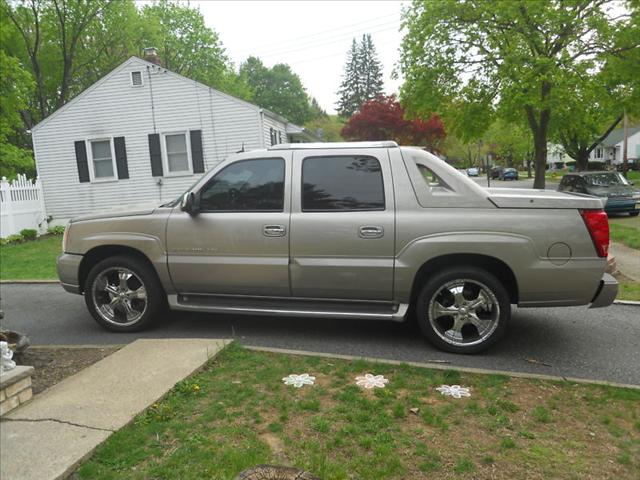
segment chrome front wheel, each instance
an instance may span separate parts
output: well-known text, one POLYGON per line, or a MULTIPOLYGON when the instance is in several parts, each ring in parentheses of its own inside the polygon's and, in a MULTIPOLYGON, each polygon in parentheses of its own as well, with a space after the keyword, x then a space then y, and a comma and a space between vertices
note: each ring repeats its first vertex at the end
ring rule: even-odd
POLYGON ((98 274, 93 281, 91 292, 96 309, 99 315, 107 322, 126 327, 137 323, 147 310, 147 294, 145 284, 133 271, 123 267, 110 267, 98 274))
POLYGON ((144 259, 133 256, 122 255, 107 258, 99 262, 89 271, 85 283, 84 293, 87 306, 94 319, 103 327, 110 330, 120 332, 131 332, 143 329, 159 316, 166 304, 166 297, 164 290, 152 265, 144 259))

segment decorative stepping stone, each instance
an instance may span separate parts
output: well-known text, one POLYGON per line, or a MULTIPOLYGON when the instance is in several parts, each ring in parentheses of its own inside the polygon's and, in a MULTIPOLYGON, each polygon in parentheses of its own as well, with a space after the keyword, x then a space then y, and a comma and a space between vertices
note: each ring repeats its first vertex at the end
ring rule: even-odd
POLYGON ((363 376, 356 377, 356 385, 357 385, 366 389, 380 388, 384 388, 389 381, 382 375, 375 375, 368 373, 363 376))
POLYGON ((470 388, 466 387, 463 387, 459 385, 442 385, 436 388, 442 395, 449 396, 453 397, 458 399, 464 397, 471 397, 470 388))
POLYGON ((285 385, 290 385, 296 388, 300 388, 304 385, 313 385, 315 381, 315 377, 311 376, 307 373, 297 375, 299 374, 291 374, 287 377, 283 377, 282 379, 285 385))

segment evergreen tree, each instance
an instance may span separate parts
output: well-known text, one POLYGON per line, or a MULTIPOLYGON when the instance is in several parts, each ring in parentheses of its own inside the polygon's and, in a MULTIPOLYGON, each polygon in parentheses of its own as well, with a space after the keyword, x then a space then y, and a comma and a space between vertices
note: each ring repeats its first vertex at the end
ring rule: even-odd
POLYGON ((347 56, 342 82, 338 91, 339 99, 337 103, 337 111, 341 117, 351 117, 364 103, 377 97, 383 93, 382 65, 377 56, 370 34, 364 34, 359 45, 354 38, 347 56))
POLYGON ((358 53, 358 63, 361 74, 361 88, 363 99, 363 103, 367 101, 372 100, 383 94, 383 86, 382 65, 377 57, 377 53, 370 34, 364 34, 361 41, 358 53))
POLYGON ((354 38, 347 56, 342 82, 338 91, 339 99, 337 105, 338 114, 342 117, 349 117, 358 110, 363 101, 361 90, 360 73, 360 69, 358 63, 359 51, 357 42, 354 38))

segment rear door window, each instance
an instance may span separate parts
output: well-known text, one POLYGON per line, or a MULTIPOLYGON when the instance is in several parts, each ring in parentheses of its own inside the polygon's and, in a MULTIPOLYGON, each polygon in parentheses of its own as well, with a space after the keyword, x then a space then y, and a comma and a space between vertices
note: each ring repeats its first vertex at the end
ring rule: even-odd
POLYGON ((302 211, 352 211, 385 210, 385 201, 382 172, 380 163, 376 158, 369 156, 346 156, 307 157, 303 160, 302 169, 302 211))

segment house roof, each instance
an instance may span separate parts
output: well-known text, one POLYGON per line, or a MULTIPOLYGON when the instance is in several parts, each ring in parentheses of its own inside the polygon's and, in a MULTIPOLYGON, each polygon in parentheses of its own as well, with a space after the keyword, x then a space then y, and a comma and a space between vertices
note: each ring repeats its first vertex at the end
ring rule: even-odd
POLYGON ((297 128, 301 128, 290 122, 284 117, 268 110, 246 101, 213 88, 177 73, 135 56, 132 56, 92 85, 87 88, 64 105, 32 127, 32 131, 36 131, 58 115, 71 107, 87 94, 97 88, 129 64, 136 62, 152 68, 160 68, 170 75, 180 80, 189 82, 192 86, 194 82, 202 87, 213 90, 220 95, 247 106, 254 110, 265 114, 272 118, 297 128))
MULTIPOLYGON (((624 131, 623 127, 618 129, 614 130, 600 143, 606 147, 614 147, 618 144, 623 141, 624 137, 624 131)), ((640 125, 636 125, 628 128, 628 137, 634 135, 640 131, 640 125)))

